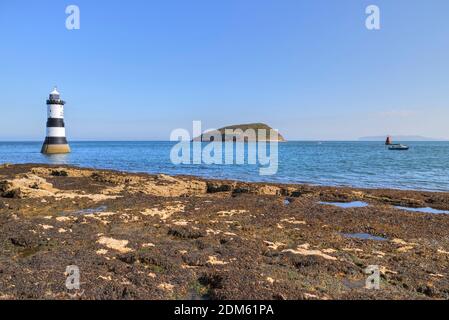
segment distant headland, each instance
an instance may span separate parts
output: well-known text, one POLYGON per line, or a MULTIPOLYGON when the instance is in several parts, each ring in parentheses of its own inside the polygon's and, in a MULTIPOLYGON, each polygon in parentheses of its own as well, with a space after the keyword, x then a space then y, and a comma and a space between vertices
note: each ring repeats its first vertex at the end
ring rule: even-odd
POLYGON ((193 141, 211 142, 212 141, 217 140, 217 137, 221 137, 222 141, 227 142, 234 142, 238 141, 245 142, 270 141, 282 142, 286 142, 283 136, 277 131, 266 124, 262 123, 252 123, 248 124, 241 124, 228 126, 215 130, 209 131, 193 139, 193 141), (265 130, 260 132, 259 130, 265 130))

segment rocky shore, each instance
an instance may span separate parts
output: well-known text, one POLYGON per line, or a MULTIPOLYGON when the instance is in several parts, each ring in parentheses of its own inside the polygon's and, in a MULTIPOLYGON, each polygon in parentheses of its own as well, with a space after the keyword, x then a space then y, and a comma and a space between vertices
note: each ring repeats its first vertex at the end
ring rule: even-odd
POLYGON ((262 184, 200 179, 194 177, 138 174, 60 166, 32 165, 1 165, 0 170, 0 299, 449 299, 449 215, 413 212, 400 209, 394 206, 416 208, 425 207, 449 211, 449 193, 357 189, 295 185, 262 184), (380 271, 380 290, 365 289, 365 268, 376 264, 380 271), (80 267, 80 290, 67 290, 65 268, 71 265, 80 267), (321 202, 346 202, 362 201, 369 205, 363 207, 343 208, 321 202))

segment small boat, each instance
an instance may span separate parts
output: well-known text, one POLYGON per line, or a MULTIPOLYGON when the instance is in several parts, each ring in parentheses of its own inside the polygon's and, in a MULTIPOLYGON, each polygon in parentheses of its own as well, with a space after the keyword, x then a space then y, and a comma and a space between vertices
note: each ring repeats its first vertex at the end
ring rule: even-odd
POLYGON ((392 143, 392 139, 389 135, 386 140, 385 145, 389 147, 388 148, 389 150, 398 151, 404 151, 409 150, 409 147, 405 145, 401 144, 394 144, 392 143))
POLYGON ((397 151, 404 151, 409 150, 409 147, 405 145, 399 144, 391 144, 393 145, 389 145, 388 149, 390 150, 397 151))

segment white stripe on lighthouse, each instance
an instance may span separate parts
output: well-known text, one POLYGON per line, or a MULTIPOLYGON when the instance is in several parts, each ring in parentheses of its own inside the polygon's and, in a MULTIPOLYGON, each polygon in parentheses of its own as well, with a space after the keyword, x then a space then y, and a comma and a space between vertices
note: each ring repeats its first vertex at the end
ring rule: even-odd
POLYGON ((47 127, 47 132, 46 136, 49 137, 64 137, 66 136, 66 132, 64 127, 47 127))
POLYGON ((49 106, 48 104, 48 113, 47 111, 48 118, 64 118, 64 109, 63 105, 54 104, 50 104, 49 106))

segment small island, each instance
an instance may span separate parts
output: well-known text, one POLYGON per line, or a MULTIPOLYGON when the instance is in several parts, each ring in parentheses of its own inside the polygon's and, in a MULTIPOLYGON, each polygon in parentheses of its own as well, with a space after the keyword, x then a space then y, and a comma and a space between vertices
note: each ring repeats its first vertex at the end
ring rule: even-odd
POLYGON ((216 130, 209 131, 193 139, 193 141, 198 142, 211 142, 219 140, 217 137, 221 137, 222 141, 227 142, 256 142, 260 141, 273 142, 286 142, 283 136, 276 130, 272 128, 266 124, 262 123, 253 123, 249 124, 243 124, 227 126, 216 130), (272 132, 273 130, 273 134, 269 134, 272 132))

